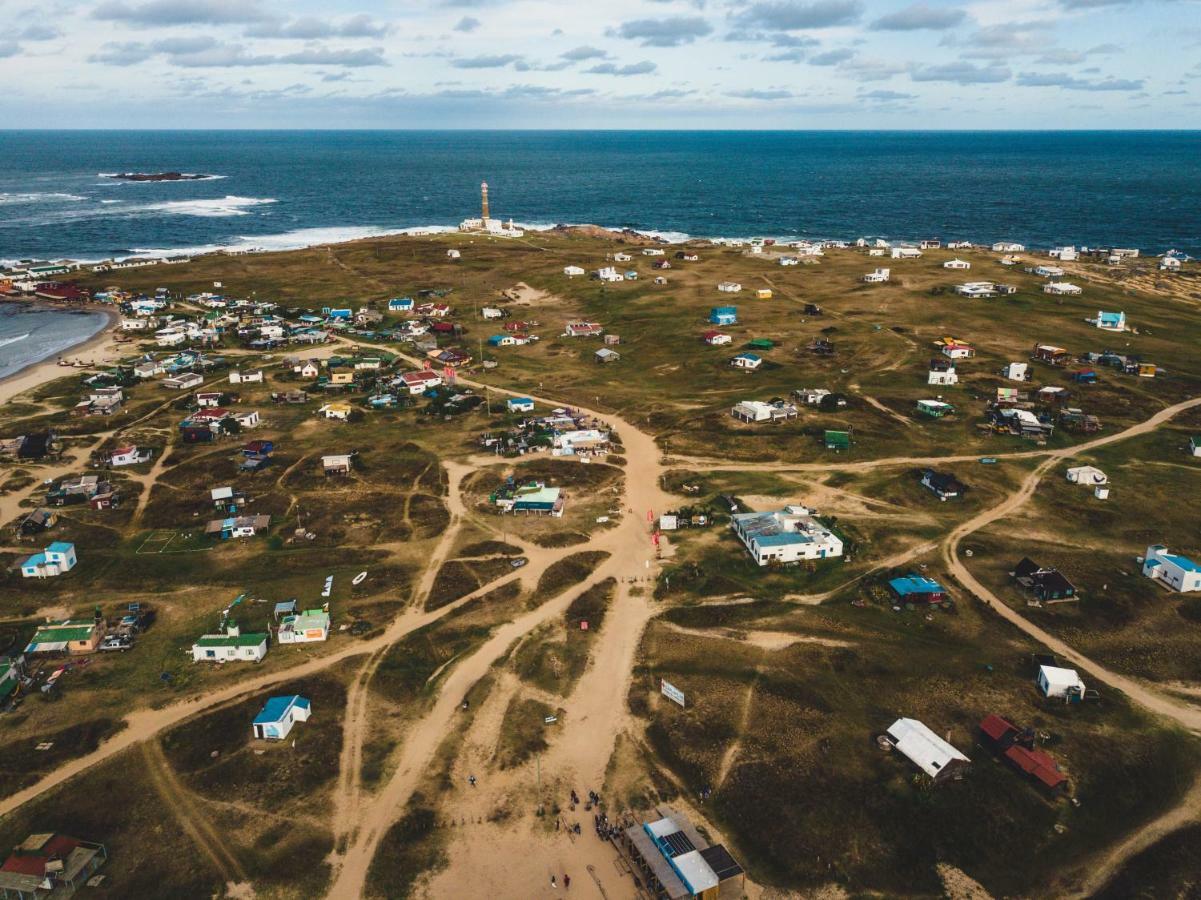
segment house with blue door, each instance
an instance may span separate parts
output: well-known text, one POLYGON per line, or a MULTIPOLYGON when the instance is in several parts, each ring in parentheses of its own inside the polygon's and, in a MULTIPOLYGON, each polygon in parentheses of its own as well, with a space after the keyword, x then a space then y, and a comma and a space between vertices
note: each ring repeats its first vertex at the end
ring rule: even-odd
POLYGON ((309 699, 297 695, 270 697, 261 711, 253 721, 252 728, 254 738, 262 740, 285 740, 295 723, 307 721, 311 714, 311 705, 309 699))
POLYGON ((506 407, 509 412, 532 412, 536 406, 532 398, 520 397, 509 398, 506 402, 506 407))
POLYGON ((1180 592, 1192 592, 1201 591, 1201 565, 1184 556, 1170 553, 1164 545, 1152 545, 1147 548, 1143 564, 1143 575, 1171 589, 1180 592))
POLYGON ((1110 331, 1120 332, 1126 330, 1126 319, 1124 311, 1120 312, 1112 312, 1098 311, 1097 316, 1091 322, 1099 329, 1110 331))
POLYGON ((388 312, 409 312, 413 310, 414 306, 414 299, 407 297, 401 298, 393 298, 388 301, 388 312))
POLYGON ((709 317, 709 323, 724 326, 732 325, 737 323, 737 308, 733 306, 722 306, 712 308, 709 317))

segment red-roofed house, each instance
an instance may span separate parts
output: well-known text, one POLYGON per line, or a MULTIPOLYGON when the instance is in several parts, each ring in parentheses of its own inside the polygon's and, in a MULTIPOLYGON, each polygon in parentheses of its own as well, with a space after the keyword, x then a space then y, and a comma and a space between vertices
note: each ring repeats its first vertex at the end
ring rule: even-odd
POLYGON ((16 848, 0 868, 0 897, 24 900, 56 900, 69 897, 91 877, 107 860, 107 852, 103 845, 57 834, 44 833, 31 835, 16 848))
POLYGON ((711 330, 704 333, 702 337, 705 343, 711 346, 717 346, 731 343, 732 339, 730 335, 715 330, 711 330))
POLYGON ((979 729, 984 743, 1002 756, 1009 765, 1029 778, 1045 791, 1053 794, 1066 789, 1068 781, 1051 755, 1034 746, 1033 732, 1024 732, 1002 717, 990 714, 979 723, 979 729))
POLYGON ((419 395, 432 388, 440 386, 443 382, 440 374, 432 370, 420 370, 404 373, 399 377, 412 395, 419 395))

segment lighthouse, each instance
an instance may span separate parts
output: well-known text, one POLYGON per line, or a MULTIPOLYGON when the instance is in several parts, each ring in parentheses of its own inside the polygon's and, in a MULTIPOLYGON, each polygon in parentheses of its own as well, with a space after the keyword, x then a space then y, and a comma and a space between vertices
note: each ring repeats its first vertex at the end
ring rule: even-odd
POLYGON ((481 209, 482 213, 481 217, 485 227, 486 228, 490 218, 489 213, 488 188, 487 181, 481 183, 481 209))

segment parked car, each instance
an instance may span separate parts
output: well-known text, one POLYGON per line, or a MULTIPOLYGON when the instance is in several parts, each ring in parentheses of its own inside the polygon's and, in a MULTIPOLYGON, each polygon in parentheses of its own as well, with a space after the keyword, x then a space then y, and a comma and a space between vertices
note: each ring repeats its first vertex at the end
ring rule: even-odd
POLYGON ((518 557, 511 560, 510 563, 511 567, 515 569, 520 568, 524 566, 528 563, 528 559, 524 557, 518 557))
POLYGON ((103 640, 98 649, 104 652, 119 651, 123 652, 133 647, 133 638, 127 635, 115 634, 107 637, 103 640))

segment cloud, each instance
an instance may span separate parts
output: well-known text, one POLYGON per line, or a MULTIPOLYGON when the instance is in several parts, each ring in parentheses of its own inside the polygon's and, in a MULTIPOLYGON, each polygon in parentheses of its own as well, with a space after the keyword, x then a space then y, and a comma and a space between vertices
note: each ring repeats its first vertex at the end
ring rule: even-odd
POLYGON ((583 71, 592 74, 603 74, 619 76, 630 76, 642 74, 648 74, 656 71, 657 67, 655 63, 647 60, 636 63, 619 66, 614 63, 601 63, 583 71))
POLYGON ((453 30, 457 32, 468 33, 472 32, 478 29, 482 24, 479 19, 471 16, 465 16, 454 26, 453 30))
POLYGON ((856 80, 863 82, 885 81, 910 69, 907 64, 893 61, 867 58, 856 58, 843 64, 841 70, 856 80))
POLYGON ((496 54, 494 55, 482 55, 452 60, 450 64, 453 68, 468 69, 482 69, 503 68, 522 59, 517 54, 496 54))
POLYGON ((855 51, 848 48, 839 48, 819 54, 810 58, 809 63, 816 66, 833 66, 847 61, 855 56, 855 51))
POLYGON ((1110 77, 1100 81, 1091 81, 1079 78, 1063 73, 1022 73, 1017 76, 1016 81, 1018 85, 1029 87, 1057 87, 1068 90, 1100 92, 1109 91, 1138 91, 1144 88, 1144 80, 1116 79, 1110 77))
POLYGON ((170 38, 149 42, 106 43, 88 59, 92 62, 114 66, 129 66, 143 62, 162 54, 170 65, 183 68, 251 67, 277 65, 320 65, 355 68, 386 65, 382 48, 352 49, 331 48, 318 44, 311 44, 299 51, 283 54, 251 54, 241 44, 224 44, 208 36, 170 38))
MULTIPOLYGON (((1054 39, 1052 35, 1053 22, 1035 20, 1015 22, 982 28, 968 36, 963 42, 968 47, 961 54, 966 57, 993 60, 1004 62, 1017 55, 1039 55, 1053 51, 1054 39)), ((942 43, 946 46, 956 46, 959 42, 947 36, 942 43)))
POLYGON ((579 62, 594 59, 600 59, 607 58, 609 54, 605 51, 595 47, 584 45, 572 49, 560 54, 560 58, 572 62, 579 62))
POLYGON ((1007 67, 994 64, 982 67, 966 62, 955 62, 946 64, 916 67, 910 71, 911 80, 919 82, 949 82, 963 85, 997 83, 1007 81, 1012 73, 1007 67))
POLYGON ((788 31, 824 28, 850 24, 860 19, 864 8, 861 0, 814 0, 810 2, 797 2, 793 0, 767 0, 753 4, 734 17, 735 24, 747 28, 757 28, 773 31, 788 31))
POLYGON ((805 60, 807 56, 806 50, 799 48, 792 48, 764 57, 765 61, 798 63, 805 60))
POLYGON ((726 96, 734 98, 769 101, 774 100, 787 99, 795 96, 792 91, 781 89, 744 89, 740 90, 727 92, 726 96))
POLYGON ((622 38, 641 41, 642 46, 665 47, 673 47, 687 44, 712 33, 713 27, 703 18, 682 16, 659 19, 642 19, 624 23, 609 33, 622 38))
POLYGON ((300 39, 307 40, 338 37, 349 38, 380 38, 386 36, 390 30, 390 25, 376 21, 366 14, 360 14, 339 22, 328 21, 311 17, 283 20, 266 21, 249 27, 244 32, 247 37, 300 39))
POLYGON ((877 19, 869 26, 871 30, 888 31, 943 30, 957 26, 965 20, 966 14, 963 10, 945 7, 931 7, 924 3, 917 3, 877 19))
POLYGON ((136 26, 161 26, 195 24, 243 24, 266 20, 270 17, 262 8, 257 0, 152 0, 139 4, 132 4, 119 0, 110 0, 97 6, 92 13, 93 18, 119 22, 136 26))
POLYGON ((0 59, 13 57, 19 54, 20 50, 20 45, 14 41, 0 41, 0 59))
POLYGON ((862 92, 858 95, 860 99, 878 102, 894 102, 915 99, 916 95, 889 90, 878 89, 873 91, 862 92))
POLYGON ((31 24, 18 32, 15 36, 20 40, 33 41, 46 41, 53 40, 62 36, 62 31, 56 27, 42 24, 31 24))

